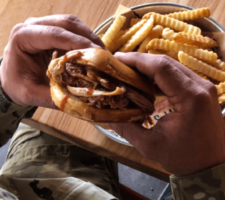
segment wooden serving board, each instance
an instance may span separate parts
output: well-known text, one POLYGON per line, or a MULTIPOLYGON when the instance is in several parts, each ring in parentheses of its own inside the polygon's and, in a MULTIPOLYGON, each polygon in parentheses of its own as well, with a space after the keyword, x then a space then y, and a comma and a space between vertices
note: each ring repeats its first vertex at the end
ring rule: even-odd
MULTIPOLYGON (((38 109, 31 120, 25 120, 26 123, 48 133, 56 136, 94 152, 112 159, 156 177, 163 180, 168 181, 169 179, 169 173, 164 170, 155 162, 144 158, 138 151, 133 148, 119 144, 109 139, 101 133, 90 124, 70 116, 62 112, 43 108, 38 108, 38 109)), ((105 20, 114 14, 119 4, 129 7, 141 4, 159 2, 156 0, 62 0, 37 0, 2 0, 0 7, 0 22, 1 26, 0 41, 0 54, 2 55, 8 40, 10 32, 14 25, 23 22, 30 17, 39 17, 47 15, 60 14, 73 14, 80 18, 85 24, 93 30, 105 20)), ((212 0, 208 1, 202 0, 161 0, 161 2, 166 2, 182 4, 196 8, 205 7, 209 7, 211 11, 211 16, 223 26, 225 27, 225 1, 217 0, 212 0)))

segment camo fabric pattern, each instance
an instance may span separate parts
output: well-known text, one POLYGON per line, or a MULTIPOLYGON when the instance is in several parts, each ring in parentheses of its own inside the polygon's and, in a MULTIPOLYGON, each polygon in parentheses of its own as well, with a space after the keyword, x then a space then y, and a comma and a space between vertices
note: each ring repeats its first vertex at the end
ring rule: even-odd
MULTIPOLYGON (((12 102, 2 89, 1 85, 1 81, 0 84, 0 147, 7 143, 7 142, 13 135, 13 134, 17 128, 19 123, 22 119, 23 118, 27 118, 31 117, 34 112, 36 108, 37 107, 25 106, 21 106, 12 102)), ((0 66, 2 61, 2 56, 0 59, 0 66)))
POLYGON ((195 174, 183 177, 177 177, 173 175, 170 178, 171 185, 174 197, 174 200, 221 200, 225 199, 225 164, 221 164, 221 165, 215 167, 195 174))
POLYGON ((0 172, 0 198, 9 200, 14 199, 31 200, 39 200, 43 199, 48 200, 57 200, 61 199, 74 200, 92 200, 107 199, 105 200, 121 199, 119 191, 118 182, 117 165, 112 161, 103 157, 49 135, 24 124, 20 123, 19 127, 14 135, 8 151, 5 163, 0 172))

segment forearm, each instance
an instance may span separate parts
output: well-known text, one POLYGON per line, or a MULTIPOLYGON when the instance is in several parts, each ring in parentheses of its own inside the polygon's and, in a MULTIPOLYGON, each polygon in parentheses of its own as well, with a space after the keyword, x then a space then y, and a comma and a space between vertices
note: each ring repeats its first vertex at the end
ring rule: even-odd
MULTIPOLYGON (((27 106, 21 106, 11 101, 4 92, 1 86, 1 81, 0 83, 0 147, 4 145, 12 136, 13 134, 16 130, 20 121, 25 117, 31 117, 33 113, 36 108, 35 107, 27 106)), ((2 58, 0 58, 0 66, 1 64, 2 58)))
POLYGON ((224 196, 225 188, 225 164, 222 164, 217 166, 203 171, 192 175, 181 177, 177 177, 173 175, 170 178, 171 185, 173 193, 174 199, 175 200, 181 200, 202 199, 212 200, 221 199, 225 199, 225 194, 224 196))

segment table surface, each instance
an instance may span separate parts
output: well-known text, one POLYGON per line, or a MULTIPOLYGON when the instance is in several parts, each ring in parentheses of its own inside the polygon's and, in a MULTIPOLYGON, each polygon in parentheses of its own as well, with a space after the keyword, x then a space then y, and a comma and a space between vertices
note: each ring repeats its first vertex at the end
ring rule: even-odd
MULTIPOLYGON (((88 123, 75 118, 59 111, 39 107, 31 120, 25 120, 25 123, 29 124, 43 131, 56 136, 94 152, 112 159, 151 175, 163 180, 168 181, 169 173, 162 169, 159 164, 143 157, 138 151, 133 148, 119 144, 109 139, 88 123)), ((6 46, 12 27, 18 23, 24 22, 28 17, 37 17, 56 14, 73 14, 80 18, 85 24, 93 30, 106 19, 113 15, 120 4, 129 7, 141 4, 159 2, 154 0, 62 0, 37 0, 1 0, 0 11, 0 22, 1 26, 0 43, 0 55, 2 55, 5 46, 6 46)), ((204 0, 161 0, 161 2, 166 2, 182 4, 196 8, 205 7, 209 7, 211 11, 211 17, 218 21, 225 28, 225 1, 215 0, 206 1, 204 0)))

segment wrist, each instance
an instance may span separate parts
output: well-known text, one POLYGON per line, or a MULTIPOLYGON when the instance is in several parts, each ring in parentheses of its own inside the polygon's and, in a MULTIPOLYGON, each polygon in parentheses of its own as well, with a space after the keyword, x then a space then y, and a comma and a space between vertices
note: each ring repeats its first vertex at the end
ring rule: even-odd
POLYGON ((13 101, 4 90, 2 86, 1 67, 3 59, 3 57, 0 57, 0 102, 7 102, 7 104, 14 104, 15 106, 22 107, 28 107, 30 106, 22 105, 18 104, 13 101))
POLYGON ((0 57, 0 93, 2 97, 6 100, 10 102, 13 102, 8 95, 7 95, 2 86, 2 82, 1 71, 1 67, 3 59, 3 57, 0 57))

